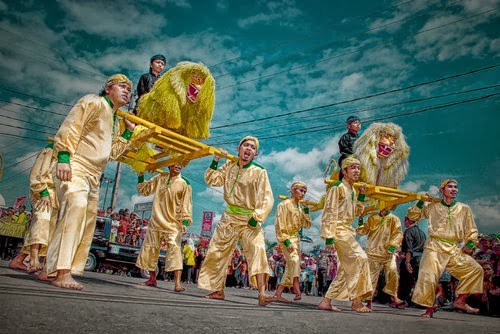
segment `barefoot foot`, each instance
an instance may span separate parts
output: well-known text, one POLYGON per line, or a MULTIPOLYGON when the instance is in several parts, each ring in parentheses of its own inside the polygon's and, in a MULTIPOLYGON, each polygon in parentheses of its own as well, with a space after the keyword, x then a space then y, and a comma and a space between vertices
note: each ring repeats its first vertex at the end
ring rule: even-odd
POLYGON ((329 303, 331 302, 327 302, 323 300, 317 305, 318 309, 326 311, 340 312, 342 311, 341 309, 334 306, 329 303))
POLYGON ((273 297, 274 301, 279 302, 286 303, 290 303, 291 301, 281 296, 274 295, 273 297))
POLYGON ((13 260, 9 262, 8 267, 11 269, 17 270, 21 270, 25 271, 27 270, 27 266, 23 263, 24 259, 28 256, 26 254, 20 253, 22 254, 18 254, 13 260))
POLYGON ((454 302, 453 305, 454 308, 462 311, 469 314, 479 314, 480 309, 474 308, 465 303, 460 303, 454 302))
POLYGON ((140 286, 144 286, 157 287, 157 283, 158 282, 149 280, 144 282, 139 283, 140 286))
POLYGON ((358 313, 370 313, 372 310, 366 306, 364 305, 360 302, 361 303, 353 303, 351 307, 352 310, 358 313))
POLYGON ((225 298, 223 291, 216 291, 207 295, 203 296, 203 298, 209 299, 224 300, 225 298))
POLYGON ((83 289, 83 285, 82 285, 76 281, 75 281, 70 272, 69 272, 62 275, 58 275, 55 280, 51 281, 51 284, 57 287, 62 288, 76 290, 81 290, 83 289))
POLYGON ((273 296, 271 296, 264 294, 259 294, 258 299, 258 304, 261 306, 265 306, 271 303, 271 302, 275 301, 273 296))

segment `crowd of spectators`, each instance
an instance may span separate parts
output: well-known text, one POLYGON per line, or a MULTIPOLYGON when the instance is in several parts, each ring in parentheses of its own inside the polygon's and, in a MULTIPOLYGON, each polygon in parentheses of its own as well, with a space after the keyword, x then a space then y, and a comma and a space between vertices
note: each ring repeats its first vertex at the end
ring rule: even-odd
POLYGON ((18 207, 20 208, 14 209, 13 207, 3 208, 0 211, 0 221, 10 222, 13 223, 17 223, 29 226, 29 225, 31 218, 31 213, 26 211, 26 205, 22 205, 18 207))

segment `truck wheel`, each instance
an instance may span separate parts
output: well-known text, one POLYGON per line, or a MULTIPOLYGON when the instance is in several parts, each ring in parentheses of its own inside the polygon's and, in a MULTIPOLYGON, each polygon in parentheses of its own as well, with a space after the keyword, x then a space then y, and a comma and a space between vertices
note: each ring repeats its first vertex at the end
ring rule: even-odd
POLYGON ((97 259, 95 255, 93 253, 89 252, 86 262, 84 270, 87 271, 93 271, 96 269, 97 265, 97 259))
MULTIPOLYGON (((149 279, 150 278, 150 274, 149 270, 144 269, 140 269, 140 273, 141 277, 145 279, 149 279)), ((156 273, 157 275, 158 273, 158 267, 157 265, 155 269, 156 273)))

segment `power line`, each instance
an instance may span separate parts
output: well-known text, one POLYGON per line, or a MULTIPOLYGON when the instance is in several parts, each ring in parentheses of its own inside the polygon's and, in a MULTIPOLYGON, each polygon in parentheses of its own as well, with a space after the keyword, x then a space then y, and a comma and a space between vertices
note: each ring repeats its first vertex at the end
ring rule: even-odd
MULTIPOLYGON (((33 122, 26 122, 32 125, 34 125, 48 128, 56 130, 58 130, 58 128, 47 125, 42 124, 33 122)), ((25 120, 12 117, 11 117, 4 115, 0 115, 0 117, 1 117, 13 120, 18 121, 24 122, 25 120)), ((10 111, 12 111, 4 108, 3 108, 0 107, 0 109, 10 111)), ((4 125, 7 126, 7 124, 4 124, 0 123, 0 125, 4 125)))
MULTIPOLYGON (((276 121, 271 125, 266 127, 259 126, 258 130, 262 131, 275 128, 278 126, 288 126, 298 124, 303 124, 313 122, 317 120, 323 120, 327 117, 338 117, 350 114, 357 114, 369 111, 374 111, 382 109, 420 102, 422 102, 451 96, 471 93, 500 87, 500 84, 499 84, 459 91, 452 92, 428 97, 413 99, 405 101, 372 106, 361 108, 357 108, 341 111, 335 110, 330 113, 303 116, 295 121, 291 121, 287 119, 284 119, 276 121)), ((227 134, 220 134, 222 135, 211 136, 211 140, 222 138, 228 136, 227 134)), ((248 129, 236 132, 232 131, 231 135, 248 132, 248 129)))
POLYGON ((46 137, 45 139, 41 139, 35 138, 29 136, 25 136, 13 134, 8 133, 0 132, 0 136, 2 135, 6 136, 10 136, 19 138, 24 139, 35 141, 40 141, 45 142, 47 141, 46 137))
POLYGON ((210 129, 218 129, 225 128, 267 120, 289 116, 320 109, 322 109, 354 102, 370 99, 372 98, 416 88, 449 80, 478 73, 483 71, 487 71, 496 68, 500 66, 500 64, 492 65, 464 72, 447 76, 402 87, 389 90, 367 95, 364 96, 323 105, 277 115, 276 115, 245 121, 213 127, 210 129))
MULTIPOLYGON (((230 72, 215 76, 216 80, 228 75, 236 75, 247 72, 247 71, 260 65, 268 66, 276 63, 283 60, 283 59, 290 58, 299 54, 308 53, 318 50, 324 49, 330 46, 336 42, 345 41, 357 36, 360 36, 385 27, 405 21, 414 16, 419 17, 416 14, 424 11, 428 9, 424 7, 424 9, 416 11, 413 15, 409 15, 404 18, 381 25, 380 26, 374 27, 362 32, 353 34, 345 37, 341 40, 332 40, 328 42, 299 52, 293 53, 284 57, 279 57, 273 60, 272 60, 250 65, 248 70, 243 69, 235 73, 230 72)), ((372 12, 371 14, 358 17, 363 18, 373 18, 374 14, 378 13, 378 12, 382 13, 389 10, 389 9, 397 7, 402 4, 405 4, 412 1, 407 1, 391 6, 385 10, 372 12)), ((274 49, 279 49, 287 44, 292 44, 288 42, 276 46, 274 49)), ((230 60, 236 60, 244 57, 236 57, 230 60)), ((340 26, 344 24, 333 24, 340 26)), ((255 52, 252 54, 261 54, 256 52, 255 52)), ((224 61, 216 65, 225 63, 224 61)), ((451 5, 449 4, 445 8, 451 5)), ((267 48, 266 51, 270 51, 267 48)))
MULTIPOLYGON (((262 75, 256 78, 250 79, 244 81, 240 81, 230 85, 219 88, 218 91, 259 80, 266 79, 275 76, 293 71, 293 70, 311 67, 316 64, 340 57, 337 55, 335 56, 323 58, 318 61, 313 62, 300 65, 294 66, 288 69, 283 70, 271 73, 266 75, 262 75)), ((415 33, 415 35, 425 33, 433 30, 442 28, 449 25, 476 17, 482 15, 492 12, 496 11, 496 9, 491 9, 486 11, 464 18, 434 27, 429 28, 415 33)), ((341 56, 352 54, 359 52, 366 47, 362 46, 348 53, 340 55, 341 56)))
MULTIPOLYGON (((8 104, 11 104, 27 108, 35 110, 39 110, 42 111, 56 115, 67 117, 67 114, 59 113, 49 110, 37 107, 35 107, 25 104, 14 102, 6 100, 0 99, 0 102, 4 102, 8 104)), ((5 110, 7 110, 6 108, 5 110)))
MULTIPOLYGON (((428 107, 418 110, 400 113, 396 113, 380 117, 375 117, 363 119, 361 120, 365 123, 376 121, 380 121, 389 119, 411 115, 445 108, 454 106, 473 102, 488 99, 500 95, 500 93, 494 93, 486 95, 465 100, 434 106, 428 107)), ((289 137, 312 132, 330 131, 337 130, 344 128, 344 123, 340 126, 335 126, 327 125, 319 126, 302 131, 297 131, 293 132, 289 131, 285 134, 281 134, 269 136, 259 136, 260 141, 261 140, 285 137, 289 137)), ((222 145, 238 143, 238 139, 234 141, 229 141, 212 145, 222 145)))
POLYGON ((56 104, 58 104, 69 107, 73 107, 71 106, 73 105, 65 103, 37 96, 21 92, 4 86, 0 86, 0 89, 3 90, 20 95, 26 96, 32 98, 56 104))

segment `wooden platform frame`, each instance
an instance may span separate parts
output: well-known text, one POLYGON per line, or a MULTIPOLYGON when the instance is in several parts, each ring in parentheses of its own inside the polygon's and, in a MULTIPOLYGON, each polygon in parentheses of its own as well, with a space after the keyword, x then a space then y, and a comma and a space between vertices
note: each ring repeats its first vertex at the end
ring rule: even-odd
POLYGON ((136 124, 148 128, 137 136, 132 138, 130 149, 127 149, 117 161, 126 162, 126 158, 142 162, 146 164, 146 171, 151 172, 159 171, 163 168, 173 165, 179 162, 185 162, 211 155, 217 155, 235 161, 239 158, 229 154, 225 154, 220 150, 187 137, 179 134, 171 130, 163 128, 155 124, 145 120, 137 116, 119 109, 116 114, 121 117, 127 119, 136 124), (137 149, 147 141, 162 149, 162 152, 156 154, 147 160, 137 158, 137 149))

